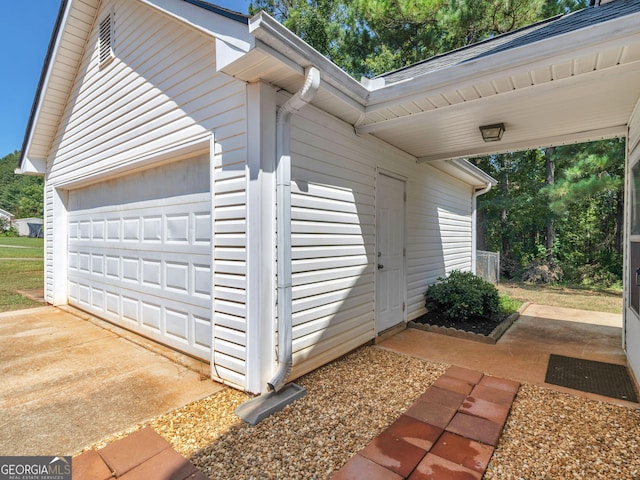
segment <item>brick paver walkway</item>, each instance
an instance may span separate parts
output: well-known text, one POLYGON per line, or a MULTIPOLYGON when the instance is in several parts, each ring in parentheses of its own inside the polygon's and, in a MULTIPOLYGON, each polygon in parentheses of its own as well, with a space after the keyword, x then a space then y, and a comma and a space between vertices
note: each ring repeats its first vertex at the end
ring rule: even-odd
POLYGON ((500 436, 519 386, 517 382, 484 375, 480 372, 452 366, 395 422, 358 453, 333 475, 332 480, 356 480, 365 478, 369 480, 480 480, 485 472, 500 436))
POLYGON ((122 439, 110 444, 99 450, 90 450, 74 458, 72 462, 72 479, 77 480, 109 480, 113 479, 126 480, 207 480, 207 477, 185 458, 175 451, 167 441, 150 428, 146 427, 122 439))
MULTIPOLYGON (((485 472, 500 436, 519 386, 517 382, 484 375, 480 372, 453 366, 420 396, 406 412, 333 475, 332 480, 379 480, 480 480, 485 472)), ((115 478, 123 480, 206 480, 205 475, 196 469, 194 465, 175 451, 167 441, 148 427, 140 430, 99 450, 88 451, 73 459, 73 480, 110 480, 115 478)))

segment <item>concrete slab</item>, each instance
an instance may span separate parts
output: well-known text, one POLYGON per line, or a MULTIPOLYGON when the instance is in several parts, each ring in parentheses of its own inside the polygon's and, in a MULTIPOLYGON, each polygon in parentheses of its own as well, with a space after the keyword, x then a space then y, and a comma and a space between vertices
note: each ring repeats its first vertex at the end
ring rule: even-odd
POLYGON ((486 374, 547 387, 612 403, 638 406, 622 401, 544 383, 549 355, 554 354, 618 364, 626 365, 626 356, 622 347, 622 319, 620 315, 537 305, 530 305, 513 325, 495 345, 486 344, 413 329, 408 329, 381 343, 377 346, 431 361, 445 363, 480 371, 486 374))
POLYGON ((143 421, 218 392, 222 386, 185 367, 129 341, 115 333, 54 307, 43 307, 0 314, 0 378, 4 379, 0 395, 0 455, 67 455, 75 453, 94 442, 143 421))

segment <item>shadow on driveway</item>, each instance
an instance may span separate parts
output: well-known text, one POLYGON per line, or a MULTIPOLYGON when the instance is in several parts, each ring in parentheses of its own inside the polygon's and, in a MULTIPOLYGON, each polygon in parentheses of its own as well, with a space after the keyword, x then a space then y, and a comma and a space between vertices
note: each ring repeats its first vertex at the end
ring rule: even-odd
POLYGON ((92 443, 148 419, 218 392, 222 386, 164 357, 83 319, 54 307, 43 307, 0 314, 0 377, 3 381, 0 393, 0 455, 66 455, 75 453, 92 443))

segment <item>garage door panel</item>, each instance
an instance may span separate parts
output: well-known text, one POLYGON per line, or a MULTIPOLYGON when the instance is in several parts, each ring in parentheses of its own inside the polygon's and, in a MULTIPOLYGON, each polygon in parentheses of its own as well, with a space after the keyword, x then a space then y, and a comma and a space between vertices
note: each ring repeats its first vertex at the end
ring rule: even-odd
MULTIPOLYGON (((188 265, 189 270, 184 274, 185 280, 184 289, 172 286, 171 280, 165 282, 165 276, 161 271, 159 281, 155 283, 155 278, 150 275, 147 270, 140 268, 139 264, 149 265, 148 261, 132 258, 122 258, 123 272, 121 278, 112 278, 104 274, 100 275, 89 271, 69 271, 70 279, 79 285, 91 286, 104 289, 123 289, 133 294, 142 295, 151 299, 157 299, 170 298, 181 303, 206 308, 210 308, 210 296, 195 291, 195 282, 189 279, 195 278, 195 274, 189 273, 194 269, 194 265, 188 265), (128 273, 127 268, 131 269, 128 273)), ((206 275, 204 267, 202 269, 202 276, 206 275)), ((178 284, 178 279, 173 279, 174 284, 178 284)))
POLYGON ((173 184, 165 177, 174 175, 181 167, 173 165, 69 192, 68 261, 69 303, 160 342, 209 361, 212 341, 211 308, 212 277, 211 272, 211 230, 210 193, 203 191, 202 177, 209 178, 207 158, 202 158, 191 165, 190 180, 198 187, 189 191, 188 186, 171 187, 168 198, 157 191, 150 193, 145 190, 161 188, 173 184), (123 195, 124 204, 113 201, 119 195, 123 195), (128 191, 135 186, 139 191, 128 191))

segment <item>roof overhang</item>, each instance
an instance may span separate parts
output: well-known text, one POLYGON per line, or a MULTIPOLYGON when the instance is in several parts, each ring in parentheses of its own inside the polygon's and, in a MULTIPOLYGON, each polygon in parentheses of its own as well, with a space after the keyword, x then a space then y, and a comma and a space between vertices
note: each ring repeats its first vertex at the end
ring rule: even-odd
POLYGON ((62 96, 60 92, 64 92, 65 87, 71 89, 70 85, 58 85, 61 73, 64 69, 72 69, 73 65, 56 66, 54 60, 61 48, 68 48, 61 27, 70 17, 72 2, 67 0, 62 0, 49 45, 45 57, 43 69, 41 74, 27 125, 22 147, 20 160, 16 172, 29 175, 44 175, 46 171, 46 159, 57 125, 57 121, 63 113, 62 96), (48 91, 58 92, 47 95, 48 91))
MULTIPOLYGON (((53 30, 27 126, 23 143, 19 165, 16 171, 23 174, 44 175, 46 171, 46 162, 52 146, 80 65, 85 48, 99 8, 100 0, 61 0, 61 5, 53 30)), ((248 31, 248 17, 200 0, 137 0, 158 12, 181 22, 188 27, 214 37, 217 57, 221 64, 228 63, 246 55, 255 45, 255 39, 248 31)))
POLYGON ((371 134, 397 146, 422 161, 434 161, 450 158, 460 158, 624 136, 630 115, 640 96, 640 12, 625 17, 448 67, 371 92, 365 115, 356 127, 359 134, 371 134), (484 143, 478 127, 503 122, 506 130, 501 142, 484 143))
MULTIPOLYGON (((420 162, 430 162, 604 139, 626 135, 626 126, 640 95, 640 11, 513 47, 486 51, 476 57, 393 83, 380 78, 359 83, 268 15, 262 13, 250 19, 249 30, 256 38, 255 48, 246 56, 225 67, 224 72, 247 81, 265 80, 290 92, 298 91, 303 82, 305 68, 315 64, 322 72, 322 87, 313 104, 353 125, 359 135, 371 134, 417 158, 420 162), (506 131, 501 142, 484 143, 478 126, 504 122, 506 131)), ((546 28, 554 19, 535 27, 546 28)))
MULTIPOLYGON (((351 124, 358 135, 372 135, 424 162, 440 162, 439 168, 455 170, 470 182, 478 182, 464 173, 464 163, 442 161, 504 152, 623 136, 632 111, 640 96, 640 10, 625 15, 520 46, 486 51, 481 55, 394 82, 380 78, 358 82, 263 11, 250 19, 241 15, 232 18, 220 9, 200 0, 137 0, 214 38, 217 70, 247 82, 265 81, 292 93, 301 89, 307 67, 316 66, 321 72, 321 86, 312 103, 317 107, 351 124), (478 126, 504 122, 506 130, 501 142, 483 143, 478 126)), ((100 0, 63 0, 50 45, 24 142, 20 167, 22 173, 43 174, 65 106, 100 0)))
MULTIPOLYGON (((298 91, 302 86, 306 69, 312 65, 321 70, 321 82, 319 90, 312 102, 315 106, 353 125, 362 120, 366 114, 371 90, 381 83, 364 79, 362 83, 357 81, 263 11, 249 21, 249 30, 256 39, 255 47, 245 56, 225 65, 221 71, 247 82, 267 81, 291 93, 298 91)), ((456 160, 437 163, 435 167, 477 188, 485 188, 489 185, 495 185, 497 181, 465 160, 456 160)))

